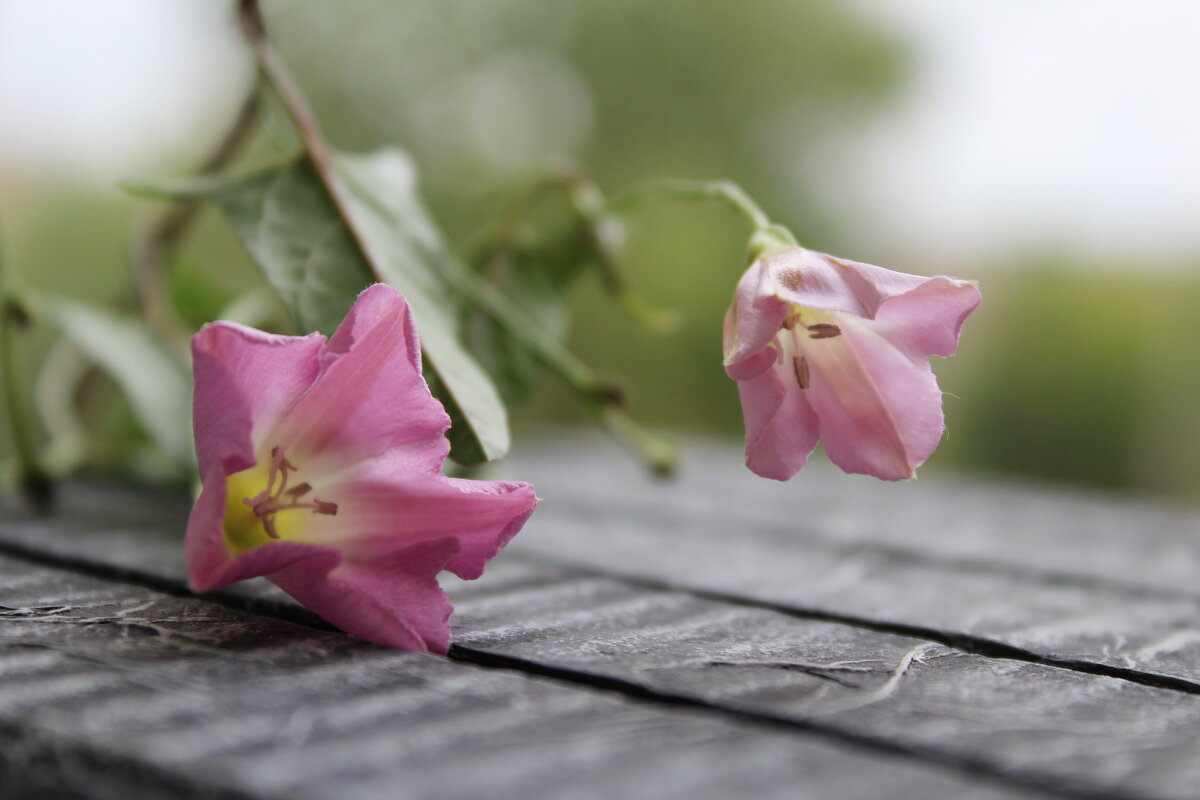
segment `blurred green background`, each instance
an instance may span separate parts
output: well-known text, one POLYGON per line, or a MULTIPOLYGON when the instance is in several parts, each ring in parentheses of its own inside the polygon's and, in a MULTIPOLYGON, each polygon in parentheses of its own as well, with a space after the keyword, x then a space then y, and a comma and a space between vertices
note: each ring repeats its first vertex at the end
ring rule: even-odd
MULTIPOLYGON (((909 272, 979 279, 985 303, 967 325, 958 357, 934 364, 946 395, 947 436, 926 469, 1005 473, 1190 499, 1200 498, 1200 360, 1194 355, 1200 282, 1193 265, 1200 248, 1178 236, 1164 269, 1137 259, 1136 219, 1123 249, 1098 246, 1105 236, 1019 237, 1022 221, 983 203, 975 216, 925 214, 922 230, 936 235, 901 235, 941 177, 901 181, 914 200, 860 214, 873 185, 856 167, 914 96, 924 75, 948 69, 927 51, 933 44, 894 22, 921 4, 895 2, 886 16, 842 0, 554 0, 368 0, 323 4, 294 1, 264 3, 273 36, 305 87, 331 140, 345 149, 366 149, 393 142, 412 150, 422 171, 425 194, 450 240, 461 246, 556 155, 576 158, 610 194, 648 178, 734 179, 808 247, 909 272), (1008 239, 1002 249, 958 233, 966 218, 976 232, 994 224, 1008 239)), ((129 306, 129 231, 148 206, 113 188, 116 176, 184 173, 220 134, 248 86, 251 66, 222 3, 96 2, 100 10, 41 0, 0 0, 0 88, 0 225, 10 263, 27 284, 95 302, 129 306)), ((648 332, 612 305, 594 276, 577 286, 571 344, 580 356, 625 383, 633 412, 647 424, 737 438, 741 423, 735 387, 720 367, 720 323, 743 264, 746 229, 725 207, 653 202, 628 215, 622 269, 636 290, 654 304, 679 310, 684 323, 669 337, 648 332)), ((218 216, 208 211, 173 265, 172 289, 201 320, 256 283, 254 272, 218 216)), ((517 420, 521 427, 579 419, 575 404, 562 388, 549 383, 517 420)), ((83 390, 113 398, 95 428, 137 437, 137 431, 111 386, 98 379, 83 390)), ((279 119, 268 124, 248 162, 276 159, 295 144, 279 119)), ((1084 202, 1096 189, 1082 183, 1055 190, 1084 202)), ((1139 158, 1137 141, 1109 156, 1115 162, 1139 158)), ((903 139, 884 155, 902 165, 909 156, 903 139)), ((951 124, 959 111, 951 101, 939 110, 951 124)), ((32 371, 46 348, 40 339, 30 355, 32 371)))

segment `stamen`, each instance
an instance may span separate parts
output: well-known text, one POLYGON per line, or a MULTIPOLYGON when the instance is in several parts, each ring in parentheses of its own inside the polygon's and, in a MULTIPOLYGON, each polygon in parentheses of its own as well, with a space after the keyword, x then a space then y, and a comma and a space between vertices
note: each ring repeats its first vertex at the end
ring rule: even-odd
POLYGON ((801 389, 806 389, 810 386, 809 369, 805 356, 798 356, 793 358, 793 369, 798 384, 801 389))
POLYGON ((810 338, 815 339, 825 339, 840 336, 842 332, 838 325, 827 323, 817 323, 816 324, 805 326, 810 333, 810 338))
POLYGON ((311 484, 304 482, 290 489, 287 488, 289 473, 298 470, 286 457, 282 447, 276 446, 271 449, 271 463, 268 469, 267 489, 252 498, 243 498, 243 503, 251 507, 256 516, 260 518, 267 536, 273 539, 280 539, 275 523, 275 515, 281 511, 307 509, 315 514, 326 515, 336 515, 338 511, 338 504, 313 498, 312 502, 298 502, 313 490, 311 484), (276 478, 279 474, 279 484, 276 488, 276 478), (290 502, 281 502, 285 498, 290 502))

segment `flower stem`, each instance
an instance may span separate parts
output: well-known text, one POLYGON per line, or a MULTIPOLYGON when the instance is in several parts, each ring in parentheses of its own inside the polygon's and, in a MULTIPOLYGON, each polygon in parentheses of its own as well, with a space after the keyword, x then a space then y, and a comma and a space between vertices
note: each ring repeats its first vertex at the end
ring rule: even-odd
MULTIPOLYGON (((283 60, 270 42, 258 0, 239 0, 239 19, 244 36, 254 52, 261 72, 277 94, 300 135, 302 142, 318 173, 332 193, 336 194, 339 190, 330 185, 333 169, 331 150, 321 132, 316 117, 303 92, 283 60)), ((335 203, 341 198, 334 196, 335 203)))
POLYGON ((756 231, 773 227, 769 217, 741 187, 731 181, 723 180, 709 182, 669 179, 645 184, 627 191, 613 199, 608 207, 611 212, 622 212, 630 210, 648 199, 664 198, 696 202, 718 200, 724 202, 743 216, 756 231))
POLYGON ((54 493, 53 482, 41 462, 36 441, 34 423, 17 356, 16 339, 19 329, 29 326, 30 318, 23 305, 16 299, 12 290, 12 279, 4 262, 4 252, 0 245, 0 376, 17 460, 19 484, 26 499, 39 511, 47 511, 53 505, 54 493))
POLYGON ((651 471, 661 477, 668 477, 674 473, 678 462, 678 446, 675 441, 647 430, 640 425, 623 407, 608 405, 597 409, 601 422, 632 447, 651 471))
POLYGON ((592 253, 603 286, 625 314, 653 331, 664 334, 674 332, 679 326, 679 317, 673 310, 654 307, 631 289, 618 268, 617 248, 613 228, 620 223, 609 210, 606 198, 581 166, 571 161, 563 161, 550 167, 510 204, 494 223, 477 236, 466 249, 469 263, 486 264, 508 253, 513 247, 520 223, 539 199, 553 193, 561 193, 592 253))

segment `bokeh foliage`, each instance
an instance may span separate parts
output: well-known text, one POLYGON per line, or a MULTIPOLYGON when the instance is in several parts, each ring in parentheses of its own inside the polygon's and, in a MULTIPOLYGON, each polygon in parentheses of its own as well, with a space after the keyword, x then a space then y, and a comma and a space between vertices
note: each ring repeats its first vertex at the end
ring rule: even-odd
MULTIPOLYGON (((408 0, 320 4, 290 0, 265 3, 275 39, 311 98, 333 144, 358 152, 396 142, 410 149, 422 173, 422 189, 448 239, 465 258, 477 234, 557 155, 573 158, 609 193, 655 177, 730 178, 740 183, 807 246, 861 259, 853 219, 836 219, 804 180, 806 163, 824 143, 871 117, 904 87, 907 53, 846 3, 835 0, 609 0, 408 0)), ((934 364, 946 393, 948 435, 929 468, 963 467, 1191 497, 1200 494, 1195 454, 1200 451, 1200 361, 1192 352, 1200 278, 1148 277, 1133 266, 1081 263, 1068 254, 1000 266, 976 264, 883 263, 894 269, 981 279, 985 304, 967 325, 959 357, 934 364)), ((585 275, 572 300, 576 314, 569 345, 584 359, 623 378, 633 410, 647 423, 734 436, 741 430, 736 390, 720 369, 720 323, 744 259, 744 224, 724 207, 655 202, 629 214, 621 267, 638 294, 680 312, 681 327, 672 337, 655 336, 609 301, 594 271, 585 275)), ((1 164, 0 209, 11 261, 28 285, 104 304, 128 304, 128 234, 139 203, 116 193, 88 193, 21 175, 20 165, 1 164)), ((192 325, 214 317, 259 280, 220 216, 207 210, 175 261, 171 288, 192 325)), ((129 441, 144 441, 118 394, 99 377, 84 389, 106 400, 90 424, 129 441)), ((568 392, 549 382, 517 418, 527 424, 578 418, 568 392)), ((269 123, 246 164, 267 163, 295 146, 285 125, 269 123)), ((261 325, 283 327, 282 311, 268 299, 256 312, 261 325)), ((29 357, 32 370, 47 350, 40 340, 29 357)))

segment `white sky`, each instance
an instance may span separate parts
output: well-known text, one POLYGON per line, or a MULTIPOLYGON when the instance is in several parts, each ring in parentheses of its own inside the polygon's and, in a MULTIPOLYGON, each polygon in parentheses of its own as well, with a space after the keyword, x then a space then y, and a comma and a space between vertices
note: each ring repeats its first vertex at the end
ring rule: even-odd
POLYGON ((833 144, 827 162, 813 162, 828 196, 843 214, 859 214, 854 231, 872 237, 872 246, 994 262, 1039 249, 1066 250, 1142 265, 1185 262, 1200 253, 1200 1, 1178 0, 857 0, 858 6, 916 44, 913 81, 897 104, 863 133, 833 144))
POLYGON ((18 168, 24 173, 47 173, 109 184, 139 167, 152 165, 169 156, 196 150, 198 129, 216 131, 240 100, 242 91, 230 88, 248 85, 251 65, 235 33, 230 3, 211 0, 0 0, 0 167, 18 168))

